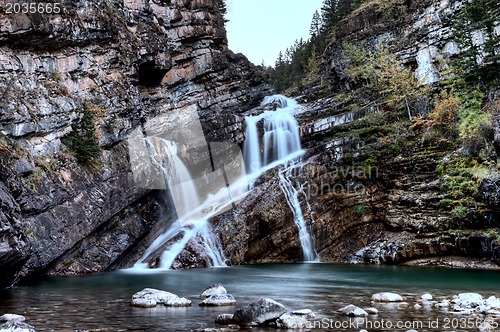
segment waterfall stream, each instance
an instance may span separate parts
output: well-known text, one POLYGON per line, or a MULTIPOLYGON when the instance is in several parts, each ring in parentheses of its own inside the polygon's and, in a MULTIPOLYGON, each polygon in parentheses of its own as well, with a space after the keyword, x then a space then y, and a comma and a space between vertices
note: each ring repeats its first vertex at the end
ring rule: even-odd
MULTIPOLYGON (((296 101, 280 95, 276 95, 265 98, 261 106, 275 104, 278 108, 274 111, 267 111, 257 116, 246 117, 246 138, 244 146, 247 167, 260 174, 271 166, 280 165, 279 176, 279 184, 285 196, 286 201, 291 210, 294 217, 294 221, 298 229, 304 261, 313 261, 316 257, 314 240, 310 233, 301 205, 300 197, 301 193, 310 216, 310 206, 302 184, 293 180, 293 170, 302 170, 300 164, 301 147, 298 124, 293 114, 298 106, 296 101), (263 119, 263 152, 261 157, 257 123, 263 119)), ((314 221, 311 217, 311 230, 314 221)))
MULTIPOLYGON (((299 232, 299 237, 301 244, 303 255, 303 259, 306 261, 314 261, 317 255, 315 251, 314 239, 310 234, 300 202, 300 194, 302 194, 311 219, 311 225, 310 229, 312 230, 314 223, 314 219, 312 219, 311 211, 311 207, 304 189, 303 184, 297 183, 298 189, 294 187, 293 170, 297 168, 296 161, 293 161, 279 171, 280 186, 285 196, 287 202, 293 214, 294 220, 299 232)), ((301 166, 298 170, 302 170, 301 166)))
POLYGON ((166 231, 155 240, 132 269, 143 270, 148 268, 148 260, 159 250, 163 250, 158 268, 170 269, 175 260, 193 237, 197 236, 202 242, 205 251, 211 261, 212 266, 225 266, 225 257, 218 236, 214 234, 208 221, 210 217, 219 213, 245 195, 257 177, 268 169, 279 166, 280 187, 292 212, 298 229, 304 260, 311 261, 315 259, 314 240, 309 232, 299 198, 304 193, 304 200, 309 207, 304 191, 300 184, 293 180, 292 171, 298 165, 302 153, 299 132, 299 126, 293 114, 298 106, 296 101, 280 95, 265 97, 261 106, 276 105, 276 110, 264 112, 255 116, 246 116, 245 121, 246 127, 243 148, 243 159, 246 166, 246 174, 233 181, 231 190, 224 188, 201 199, 190 173, 178 155, 175 143, 160 138, 146 139, 149 154, 154 163, 161 169, 166 185, 181 203, 176 205, 176 211, 179 219, 173 222, 166 231), (263 132, 262 141, 259 135, 259 125, 262 121, 263 132), (223 200, 229 196, 229 203, 223 200))

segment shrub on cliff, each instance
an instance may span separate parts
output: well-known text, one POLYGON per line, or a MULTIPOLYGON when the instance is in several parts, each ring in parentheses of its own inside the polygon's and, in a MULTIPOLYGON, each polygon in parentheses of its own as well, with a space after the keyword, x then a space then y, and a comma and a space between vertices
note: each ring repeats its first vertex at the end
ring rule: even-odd
POLYGON ((72 151, 79 164, 85 164, 99 157, 101 152, 98 139, 96 135, 95 128, 96 117, 102 115, 103 109, 93 103, 87 102, 84 105, 81 119, 76 123, 72 125, 72 131, 65 137, 66 143, 71 151, 72 151))
POLYGON ((411 121, 415 111, 413 106, 421 96, 427 95, 429 88, 416 80, 411 69, 406 67, 397 59, 396 55, 391 53, 380 45, 378 50, 374 52, 368 52, 361 48, 351 44, 344 44, 344 53, 349 61, 348 73, 363 88, 369 92, 371 98, 386 106, 390 109, 398 111, 405 110, 411 121))

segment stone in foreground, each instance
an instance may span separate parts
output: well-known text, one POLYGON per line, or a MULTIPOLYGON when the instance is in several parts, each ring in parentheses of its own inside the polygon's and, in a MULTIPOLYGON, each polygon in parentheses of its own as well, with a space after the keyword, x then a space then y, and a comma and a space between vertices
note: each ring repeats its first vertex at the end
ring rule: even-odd
POLYGON ((398 294, 390 292, 380 292, 382 293, 377 293, 372 295, 371 300, 374 302, 399 302, 403 301, 403 298, 398 294))
POLYGON ((276 322, 276 327, 278 328, 289 329, 293 329, 306 328, 308 325, 308 320, 302 315, 296 315, 288 313, 286 313, 281 316, 280 316, 276 322))
POLYGON ((316 316, 311 309, 299 309, 301 310, 296 310, 292 311, 292 314, 295 315, 301 315, 307 318, 315 318, 316 316))
POLYGON ((172 293, 160 290, 150 288, 146 288, 141 291, 136 293, 133 295, 131 305, 133 306, 147 308, 154 307, 159 304, 172 307, 180 307, 191 306, 191 301, 185 298, 181 298, 178 296, 172 293))
POLYGON ((237 309, 234 314, 233 318, 236 323, 243 326, 257 326, 272 322, 278 319, 282 315, 287 312, 287 309, 281 304, 271 299, 267 298, 262 298, 257 301, 251 303, 243 307, 237 309))
POLYGON ((485 302, 483 298, 480 294, 476 293, 460 293, 455 301, 463 308, 474 308, 481 305, 485 302))
POLYGON ((36 332, 34 327, 24 322, 25 321, 25 317, 21 315, 13 314, 5 314, 0 317, 0 332, 36 332))
POLYGON ((352 317, 364 317, 368 316, 368 313, 364 310, 358 307, 351 304, 338 310, 342 313, 347 316, 352 317))
POLYGON ((220 294, 227 294, 227 290, 219 283, 208 286, 205 290, 204 290, 200 296, 201 299, 205 299, 208 298, 213 295, 220 294))
POLYGON ((199 305, 202 306, 227 306, 236 305, 236 301, 234 297, 230 294, 214 294, 202 301, 199 305))
POLYGON ((364 308, 365 311, 370 315, 377 315, 378 313, 378 309, 371 307, 367 307, 369 308, 364 308))

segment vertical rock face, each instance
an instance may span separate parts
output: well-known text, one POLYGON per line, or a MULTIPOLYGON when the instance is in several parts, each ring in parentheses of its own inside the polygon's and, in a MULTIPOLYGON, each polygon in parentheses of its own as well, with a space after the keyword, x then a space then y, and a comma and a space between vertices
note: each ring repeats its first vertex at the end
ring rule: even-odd
POLYGON ((78 274, 125 266, 163 229, 174 214, 164 192, 147 191, 138 187, 131 174, 125 140, 132 130, 153 117, 170 112, 180 112, 187 107, 196 109, 201 119, 207 140, 240 142, 243 138, 240 113, 252 107, 269 91, 265 75, 244 57, 228 50, 222 18, 212 0, 137 1, 90 0, 78 2, 62 1, 60 14, 0 14, 0 264, 2 271, 0 286, 6 286, 16 280, 41 273, 78 274), (64 138, 82 117, 83 108, 92 113, 93 124, 101 151, 98 158, 85 166, 78 164, 68 148, 64 138))
MULTIPOLYGON (((344 19, 340 24, 333 40, 326 51, 326 63, 323 80, 333 80, 334 86, 349 87, 345 70, 347 66, 347 60, 342 51, 343 43, 351 43, 373 51, 381 45, 397 55, 400 60, 407 66, 415 70, 415 76, 429 85, 446 77, 446 71, 449 67, 450 60, 456 55, 462 51, 457 40, 453 35, 453 25, 456 21, 458 13, 468 1, 458 0, 412 0, 408 1, 380 3, 375 1, 363 6, 344 19)), ((486 43, 485 31, 477 30, 472 35, 473 44, 481 49, 486 43)), ((494 34, 498 36, 500 32, 500 27, 497 21, 494 34)))

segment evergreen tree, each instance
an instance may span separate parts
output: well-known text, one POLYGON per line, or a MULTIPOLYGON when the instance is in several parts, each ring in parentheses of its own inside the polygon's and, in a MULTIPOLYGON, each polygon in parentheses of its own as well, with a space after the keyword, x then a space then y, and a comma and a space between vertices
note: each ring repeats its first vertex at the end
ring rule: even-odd
POLYGON ((500 11, 498 4, 498 0, 475 0, 465 5, 457 16, 457 20, 453 27, 454 36, 460 47, 461 51, 456 58, 453 64, 459 75, 463 75, 466 80, 479 81, 483 83, 499 78, 500 62, 500 55, 495 53, 495 49, 500 45, 500 36, 496 36, 494 32, 496 18, 500 11), (484 44, 478 43, 474 36, 478 34, 482 34, 485 40, 484 44))
POLYGON ((321 57, 329 41, 329 36, 340 20, 349 14, 361 4, 364 0, 323 0, 323 5, 320 12, 316 11, 313 16, 310 27, 310 38, 308 41, 298 40, 283 53, 281 51, 275 65, 275 68, 269 71, 274 86, 277 91, 281 92, 293 87, 300 88, 302 83, 311 83, 317 81, 321 61, 321 57))
POLYGON ((321 9, 321 15, 323 23, 323 31, 327 32, 331 31, 338 21, 337 10, 337 0, 324 0, 323 5, 321 9))
POLYGON ((309 33, 310 33, 311 38, 313 38, 319 36, 320 33, 322 28, 322 20, 320 15, 318 11, 316 10, 314 14, 312 19, 309 33))

